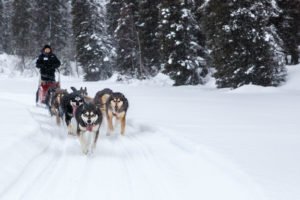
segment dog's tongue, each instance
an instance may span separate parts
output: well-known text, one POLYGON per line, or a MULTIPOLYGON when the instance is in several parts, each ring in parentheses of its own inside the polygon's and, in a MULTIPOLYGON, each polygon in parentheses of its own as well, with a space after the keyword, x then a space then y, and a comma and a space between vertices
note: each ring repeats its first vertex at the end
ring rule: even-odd
POLYGON ((94 125, 90 124, 88 126, 87 124, 87 129, 88 131, 92 131, 93 126, 94 125))
POLYGON ((75 116, 77 108, 77 106, 72 106, 73 110, 73 116, 75 116))

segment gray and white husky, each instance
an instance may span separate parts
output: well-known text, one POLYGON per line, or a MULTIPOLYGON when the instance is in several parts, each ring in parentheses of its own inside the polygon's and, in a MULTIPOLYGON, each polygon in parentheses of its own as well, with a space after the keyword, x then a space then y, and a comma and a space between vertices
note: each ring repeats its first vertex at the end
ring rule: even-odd
POLYGON ((97 140, 99 135, 99 131, 102 121, 102 114, 100 110, 95 104, 91 103, 85 103, 80 106, 79 107, 76 111, 75 117, 77 122, 77 135, 79 139, 81 145, 82 151, 85 154, 92 153, 94 150, 96 146, 97 140))

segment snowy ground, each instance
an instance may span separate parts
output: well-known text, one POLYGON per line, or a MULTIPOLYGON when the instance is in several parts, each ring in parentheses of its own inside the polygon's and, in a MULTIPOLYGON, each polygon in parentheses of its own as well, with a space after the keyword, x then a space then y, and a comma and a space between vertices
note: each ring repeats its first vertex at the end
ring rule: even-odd
POLYGON ((71 86, 86 86, 92 97, 97 91, 107 87, 123 92, 129 98, 128 126, 125 138, 118 135, 107 137, 102 131, 95 154, 89 157, 82 155, 78 140, 67 135, 66 127, 57 127, 45 109, 34 107, 34 97, 38 80, 34 78, 9 77, 0 74, 0 119, 1 123, 0 142, 0 199, 38 199, 83 199, 164 200, 168 199, 241 200, 300 200, 300 122, 300 66, 291 66, 289 70, 289 81, 279 88, 266 88, 254 86, 247 86, 234 90, 223 89, 219 90, 209 86, 170 87, 167 80, 162 83, 157 80, 149 82, 135 82, 128 84, 117 84, 112 81, 88 83, 68 78, 62 78, 62 87, 67 88, 71 86))

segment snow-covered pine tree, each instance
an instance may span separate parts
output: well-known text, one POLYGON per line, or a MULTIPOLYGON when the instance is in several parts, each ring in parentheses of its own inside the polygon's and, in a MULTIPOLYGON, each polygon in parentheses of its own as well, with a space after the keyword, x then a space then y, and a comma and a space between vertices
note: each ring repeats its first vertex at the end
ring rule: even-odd
POLYGON ((0 54, 3 50, 4 38, 4 30, 3 32, 4 28, 4 19, 3 6, 4 6, 3 4, 3 0, 0 0, 0 31, 1 29, 0 36, 0 54))
POLYGON ((33 40, 32 35, 33 25, 32 20, 33 22, 32 9, 32 5, 30 1, 31 0, 14 0, 13 5, 12 27, 12 31, 13 37, 15 43, 14 47, 14 51, 17 55, 26 56, 33 55, 32 40, 33 40))
POLYGON ((138 0, 122 0, 122 6, 120 10, 120 17, 118 20, 118 24, 114 32, 114 36, 116 43, 116 52, 117 56, 116 61, 116 68, 119 73, 130 78, 136 78, 141 79, 145 78, 148 74, 148 72, 143 62, 141 51, 141 46, 140 35, 139 31, 137 27, 138 17, 138 0))
POLYGON ((200 32, 200 27, 195 19, 194 13, 192 12, 193 6, 196 5, 192 2, 177 0, 163 0, 159 7, 160 11, 159 28, 159 35, 161 47, 160 46, 163 72, 167 74, 175 81, 175 85, 197 84, 205 82, 203 80, 208 71, 203 57, 205 52, 198 40, 200 32))
POLYGON ((140 51, 141 57, 143 61, 144 66, 148 73, 153 76, 157 74, 160 68, 160 55, 158 50, 160 46, 158 37, 156 36, 158 29, 158 19, 159 11, 157 7, 160 1, 161 0, 140 0, 139 5, 138 11, 139 11, 137 26, 139 34, 140 40, 140 51))
POLYGON ((71 16, 68 10, 68 1, 62 0, 53 0, 49 1, 39 0, 34 0, 35 5, 34 20, 35 24, 34 33, 36 49, 40 48, 45 44, 50 44, 60 58, 63 64, 63 68, 62 70, 64 74, 68 74, 70 71, 70 65, 66 63, 70 61, 72 58, 69 51, 70 47, 70 39, 72 35, 71 26, 69 20, 71 16))
POLYGON ((34 56, 35 52, 33 47, 33 43, 34 39, 32 36, 33 26, 33 21, 32 10, 33 12, 31 1, 29 0, 14 0, 13 5, 12 27, 12 36, 14 44, 13 47, 13 52, 17 55, 21 56, 22 60, 22 64, 19 66, 21 71, 23 71, 25 67, 25 57, 28 56, 34 56))
POLYGON ((110 45, 106 42, 107 37, 105 36, 106 32, 103 24, 103 18, 104 16, 103 9, 100 4, 96 1, 92 0, 72 0, 72 8, 73 22, 72 22, 75 39, 76 47, 76 57, 78 61, 83 68, 84 72, 84 79, 87 81, 94 81, 101 80, 109 78, 112 74, 111 69, 107 62, 110 51, 110 45))
POLYGON ((278 35, 282 38, 283 42, 283 48, 286 55, 290 55, 291 57, 290 62, 287 58, 285 63, 290 64, 298 64, 299 62, 299 52, 298 47, 300 44, 300 0, 277 0, 279 9, 280 9, 280 13, 279 17, 275 18, 274 22, 278 30, 278 35))
POLYGON ((13 44, 12 25, 13 7, 13 1, 11 0, 2 0, 3 4, 3 9, 1 13, 2 13, 3 21, 2 28, 0 29, 2 34, 3 34, 3 44, 2 42, 3 51, 9 54, 13 54, 14 42, 13 44))
POLYGON ((186 83, 187 78, 189 74, 188 70, 184 67, 184 63, 185 51, 183 41, 184 36, 184 32, 183 21, 181 17, 181 13, 182 9, 180 0, 163 0, 159 6, 160 13, 159 14, 159 31, 158 35, 160 40, 161 48, 160 46, 161 59, 163 72, 169 75, 171 79, 175 80, 175 85, 182 85, 186 83))
POLYGON ((111 57, 113 56, 114 52, 113 48, 112 47, 112 41, 110 36, 109 36, 107 28, 106 13, 105 7, 97 0, 92 0, 90 5, 92 14, 91 19, 91 23, 94 25, 93 30, 92 39, 97 42, 96 43, 95 48, 99 52, 97 58, 100 62, 96 63, 98 64, 99 72, 99 79, 104 80, 110 78, 112 75, 113 69, 110 63, 111 63, 111 57))
POLYGON ((216 79, 218 87, 229 87, 236 88, 246 84, 252 84, 264 86, 276 86, 285 80, 286 72, 283 56, 279 47, 275 28, 269 26, 270 22, 270 17, 277 14, 276 6, 273 1, 265 0, 246 0, 242 1, 230 0, 225 1, 221 0, 209 0, 204 8, 205 11, 203 16, 205 16, 204 23, 209 46, 210 47, 213 64, 217 71, 214 75, 216 79))
POLYGON ((110 63, 111 67, 113 72, 118 70, 117 63, 117 58, 116 51, 118 48, 118 43, 117 43, 115 31, 118 25, 118 21, 120 17, 120 12, 122 5, 123 2, 119 0, 108 0, 105 7, 106 9, 106 23, 108 36, 110 39, 112 47, 112 51, 110 63))
POLYGON ((198 8, 202 5, 203 1, 200 0, 196 2, 189 0, 185 0, 182 4, 182 15, 181 17, 183 21, 184 33, 183 43, 186 52, 185 57, 185 67, 189 70, 190 74, 187 78, 186 84, 190 84, 194 85, 199 84, 205 84, 205 78, 208 73, 208 62, 207 64, 208 54, 207 50, 205 47, 205 38, 202 30, 200 24, 201 18, 198 12, 198 8))
POLYGON ((120 17, 120 12, 123 2, 124 1, 118 0, 108 0, 107 4, 106 5, 106 11, 107 9, 106 15, 107 19, 108 33, 113 36, 116 29, 118 25, 118 21, 120 17))

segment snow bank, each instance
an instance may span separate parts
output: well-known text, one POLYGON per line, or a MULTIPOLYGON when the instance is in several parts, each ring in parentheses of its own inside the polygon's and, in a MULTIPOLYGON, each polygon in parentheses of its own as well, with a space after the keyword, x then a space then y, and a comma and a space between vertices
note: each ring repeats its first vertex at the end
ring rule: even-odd
POLYGON ((0 54, 0 76, 5 77, 13 78, 14 77, 24 78, 25 77, 35 77, 38 75, 38 71, 35 67, 35 60, 29 59, 25 59, 25 68, 24 68, 21 60, 22 59, 17 56, 5 54, 0 54))
POLYGON ((287 81, 282 87, 283 89, 296 90, 300 90, 300 64, 298 65, 296 65, 288 66, 288 72, 287 81))
POLYGON ((20 60, 18 57, 5 54, 0 54, 0 75, 6 75, 6 76, 10 75, 17 64, 18 62, 19 64, 20 60))
POLYGON ((163 87, 168 86, 172 86, 174 83, 174 81, 169 78, 170 77, 166 75, 161 73, 158 74, 154 77, 150 79, 141 80, 135 79, 129 79, 116 73, 110 78, 104 82, 111 83, 116 83, 127 84, 133 86, 141 86, 139 85, 148 86, 161 86, 163 87))
POLYGON ((266 93, 276 93, 281 92, 287 90, 300 90, 300 78, 299 80, 300 74, 300 64, 298 65, 287 66, 287 71, 288 73, 286 82, 281 85, 282 86, 276 87, 266 87, 255 85, 251 85, 251 84, 240 87, 229 91, 231 93, 242 93, 246 94, 262 93, 268 94, 266 93))

